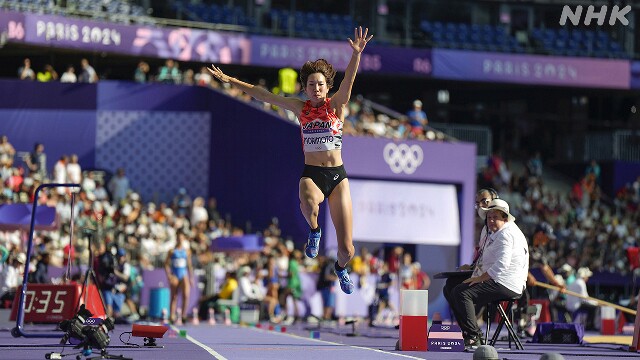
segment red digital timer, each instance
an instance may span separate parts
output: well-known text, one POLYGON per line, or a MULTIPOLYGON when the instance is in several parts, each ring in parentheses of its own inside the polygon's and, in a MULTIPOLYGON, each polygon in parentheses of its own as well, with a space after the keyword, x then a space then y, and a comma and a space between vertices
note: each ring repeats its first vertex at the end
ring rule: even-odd
MULTIPOLYGON (((70 319, 75 315, 76 307, 78 304, 82 289, 82 284, 57 285, 45 284, 29 284, 27 287, 24 312, 24 322, 56 323, 66 319, 70 319)), ((89 285, 86 308, 93 314, 93 317, 105 318, 105 313, 100 296, 97 291, 95 285, 89 285)), ((12 311, 10 319, 12 321, 16 320, 22 289, 20 285, 13 302, 12 311)), ((84 303, 84 297, 80 303, 84 303)))

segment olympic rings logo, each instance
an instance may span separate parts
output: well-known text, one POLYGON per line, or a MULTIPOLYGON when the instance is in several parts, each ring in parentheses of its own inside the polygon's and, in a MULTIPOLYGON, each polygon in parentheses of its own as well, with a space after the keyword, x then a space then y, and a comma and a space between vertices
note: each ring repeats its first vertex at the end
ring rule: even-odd
POLYGON ((442 327, 441 325, 441 330, 446 331, 450 330, 450 326, 448 325, 443 325, 442 327))
POLYGON ((413 174, 422 163, 423 159, 423 151, 421 147, 417 145, 413 145, 401 144, 397 145, 393 143, 389 143, 384 147, 383 154, 385 162, 389 165, 392 172, 398 174, 402 172, 409 174, 413 174))
POLYGON ((103 321, 103 319, 99 318, 89 318, 85 320, 84 325, 98 325, 102 323, 103 321))

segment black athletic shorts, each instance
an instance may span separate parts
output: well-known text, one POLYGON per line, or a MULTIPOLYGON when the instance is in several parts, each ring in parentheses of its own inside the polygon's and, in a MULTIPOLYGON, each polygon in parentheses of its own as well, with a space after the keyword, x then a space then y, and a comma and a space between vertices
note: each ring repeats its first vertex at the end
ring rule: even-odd
POLYGON ((309 165, 305 165, 301 178, 306 177, 310 178, 318 187, 322 192, 327 199, 334 189, 342 180, 347 178, 347 174, 343 165, 335 167, 324 167, 309 165))

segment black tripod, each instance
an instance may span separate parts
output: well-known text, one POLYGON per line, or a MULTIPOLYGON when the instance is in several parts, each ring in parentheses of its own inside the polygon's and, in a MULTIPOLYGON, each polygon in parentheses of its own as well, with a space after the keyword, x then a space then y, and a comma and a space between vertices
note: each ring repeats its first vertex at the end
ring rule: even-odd
POLYGON ((92 242, 94 234, 96 230, 94 229, 85 228, 81 231, 89 238, 89 254, 90 252, 89 264, 86 271, 80 296, 76 305, 75 311, 77 312, 79 309, 81 301, 83 301, 86 307, 88 299, 88 294, 89 280, 91 276, 95 285, 104 311, 107 312, 107 308, 105 304, 104 299, 100 290, 100 285, 95 272, 93 268, 94 262, 94 256, 92 246, 92 242))

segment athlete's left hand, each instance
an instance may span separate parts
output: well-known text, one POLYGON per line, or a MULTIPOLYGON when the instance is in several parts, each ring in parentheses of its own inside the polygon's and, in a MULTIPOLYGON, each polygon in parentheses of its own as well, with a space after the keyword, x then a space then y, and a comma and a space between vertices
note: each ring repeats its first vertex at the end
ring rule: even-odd
POLYGON ((364 49, 368 41, 372 39, 373 35, 368 36, 368 28, 364 28, 364 34, 361 26, 354 29, 354 40, 348 39, 351 46, 355 53, 361 53, 364 49))

